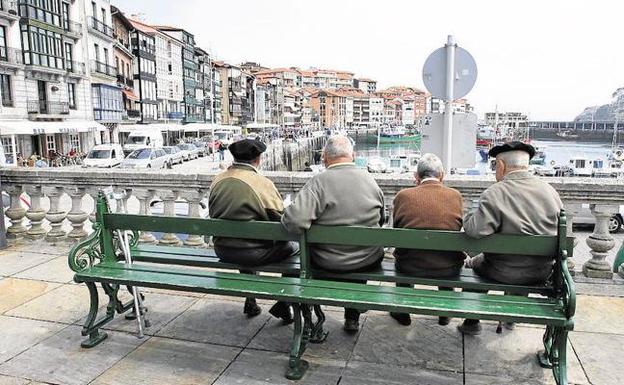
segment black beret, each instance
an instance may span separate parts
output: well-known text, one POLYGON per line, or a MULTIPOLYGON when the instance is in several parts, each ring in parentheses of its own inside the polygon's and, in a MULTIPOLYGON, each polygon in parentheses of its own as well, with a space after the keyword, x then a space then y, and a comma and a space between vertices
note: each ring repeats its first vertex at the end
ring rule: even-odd
POLYGON ((228 148, 235 160, 252 160, 256 158, 266 151, 266 145, 259 140, 245 139, 231 143, 228 148))
POLYGON ((501 145, 494 146, 489 150, 488 155, 491 157, 496 157, 498 154, 510 151, 523 151, 529 153, 530 159, 533 158, 536 152, 535 148, 531 145, 518 141, 511 141, 513 142, 508 142, 501 145))

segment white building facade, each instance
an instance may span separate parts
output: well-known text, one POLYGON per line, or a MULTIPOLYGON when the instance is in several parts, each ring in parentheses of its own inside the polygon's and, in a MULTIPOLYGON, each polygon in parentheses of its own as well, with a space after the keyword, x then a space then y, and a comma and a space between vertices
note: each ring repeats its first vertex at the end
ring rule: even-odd
POLYGON ((156 73, 159 120, 168 122, 175 121, 181 121, 184 117, 184 110, 182 104, 184 97, 183 70, 182 61, 182 42, 162 32, 158 32, 154 34, 156 49, 156 73))
POLYGON ((87 43, 87 27, 84 3, 80 1, 53 0, 45 2, 18 2, 3 1, 0 11, 0 92, 1 96, 0 119, 0 137, 8 164, 17 164, 18 155, 24 159, 34 155, 45 158, 57 153, 67 153, 72 150, 85 151, 102 140, 102 126, 93 122, 93 112, 88 67, 85 62, 87 43))

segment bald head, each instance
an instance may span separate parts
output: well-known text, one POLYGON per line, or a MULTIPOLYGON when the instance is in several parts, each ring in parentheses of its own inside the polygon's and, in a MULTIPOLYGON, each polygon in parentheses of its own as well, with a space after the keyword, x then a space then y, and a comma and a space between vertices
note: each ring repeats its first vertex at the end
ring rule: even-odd
POLYGON ((323 150, 323 159, 326 167, 338 163, 353 162, 354 157, 353 146, 350 139, 348 137, 341 135, 335 135, 329 137, 323 150))

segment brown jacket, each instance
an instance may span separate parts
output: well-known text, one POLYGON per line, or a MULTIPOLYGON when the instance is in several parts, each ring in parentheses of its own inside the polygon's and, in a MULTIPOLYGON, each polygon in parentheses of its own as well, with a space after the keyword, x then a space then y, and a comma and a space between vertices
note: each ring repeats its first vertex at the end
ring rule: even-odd
MULTIPOLYGON (((432 180, 426 180, 419 186, 402 190, 396 196, 394 200, 394 218, 393 227, 398 228, 405 228, 439 230, 451 230, 458 231, 462 228, 463 202, 461 195, 457 190, 445 186, 440 182, 432 180)), ((404 249, 396 249, 394 254, 397 261, 397 268, 406 273, 431 276, 446 275, 458 272, 462 265, 466 255, 462 252, 450 252, 404 249)))

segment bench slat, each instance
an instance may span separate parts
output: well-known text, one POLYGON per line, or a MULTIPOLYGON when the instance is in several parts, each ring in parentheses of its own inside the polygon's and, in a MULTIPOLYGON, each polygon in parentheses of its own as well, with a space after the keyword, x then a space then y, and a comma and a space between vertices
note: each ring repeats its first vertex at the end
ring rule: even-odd
POLYGON ((499 296, 474 293, 464 293, 390 287, 381 287, 340 282, 301 279, 297 278, 248 276, 243 274, 189 270, 139 264, 127 265, 119 263, 114 265, 100 264, 76 275, 77 281, 86 281, 105 282, 188 291, 195 291, 244 297, 248 296, 289 301, 295 300, 311 304, 346 306, 363 309, 409 312, 436 316, 443 315, 518 322, 528 322, 538 324, 565 325, 566 320, 558 301, 545 298, 533 298, 513 296, 499 296))
POLYGON ((495 234, 481 239, 475 239, 468 237, 465 233, 452 231, 385 228, 375 228, 356 226, 312 226, 306 233, 308 243, 372 246, 391 246, 401 248, 410 248, 428 250, 455 251, 460 250, 477 253, 484 252, 507 254, 517 254, 554 257, 554 251, 557 247, 557 236, 531 236, 531 241, 526 243, 526 236, 516 235, 495 234), (518 249, 518 245, 522 245, 522 249, 518 249))
POLYGON ((279 222, 266 222, 256 221, 252 222, 182 217, 152 216, 131 214, 103 213, 104 227, 110 229, 133 230, 172 233, 207 235, 217 234, 222 237, 242 238, 251 237, 252 239, 285 241, 290 240, 298 240, 298 236, 288 233, 279 222), (250 233, 250 227, 254 229, 250 233))
MULTIPOLYGON (((382 267, 378 270, 360 273, 331 273, 312 270, 312 276, 326 278, 347 278, 359 280, 390 282, 436 286, 457 287, 467 289, 481 289, 501 291, 513 290, 514 293, 537 293, 546 295, 552 293, 552 287, 526 285, 522 286, 502 284, 479 277, 473 273, 472 269, 463 268, 459 278, 420 278, 396 272, 392 262, 387 261, 382 263, 382 267)), ((239 265, 220 262, 213 250, 182 247, 177 247, 150 245, 139 245, 133 251, 133 257, 135 261, 164 264, 227 269, 241 269, 239 265)), ((300 266, 297 257, 293 257, 278 263, 249 268, 246 269, 263 272, 293 274, 298 274, 300 266)))

